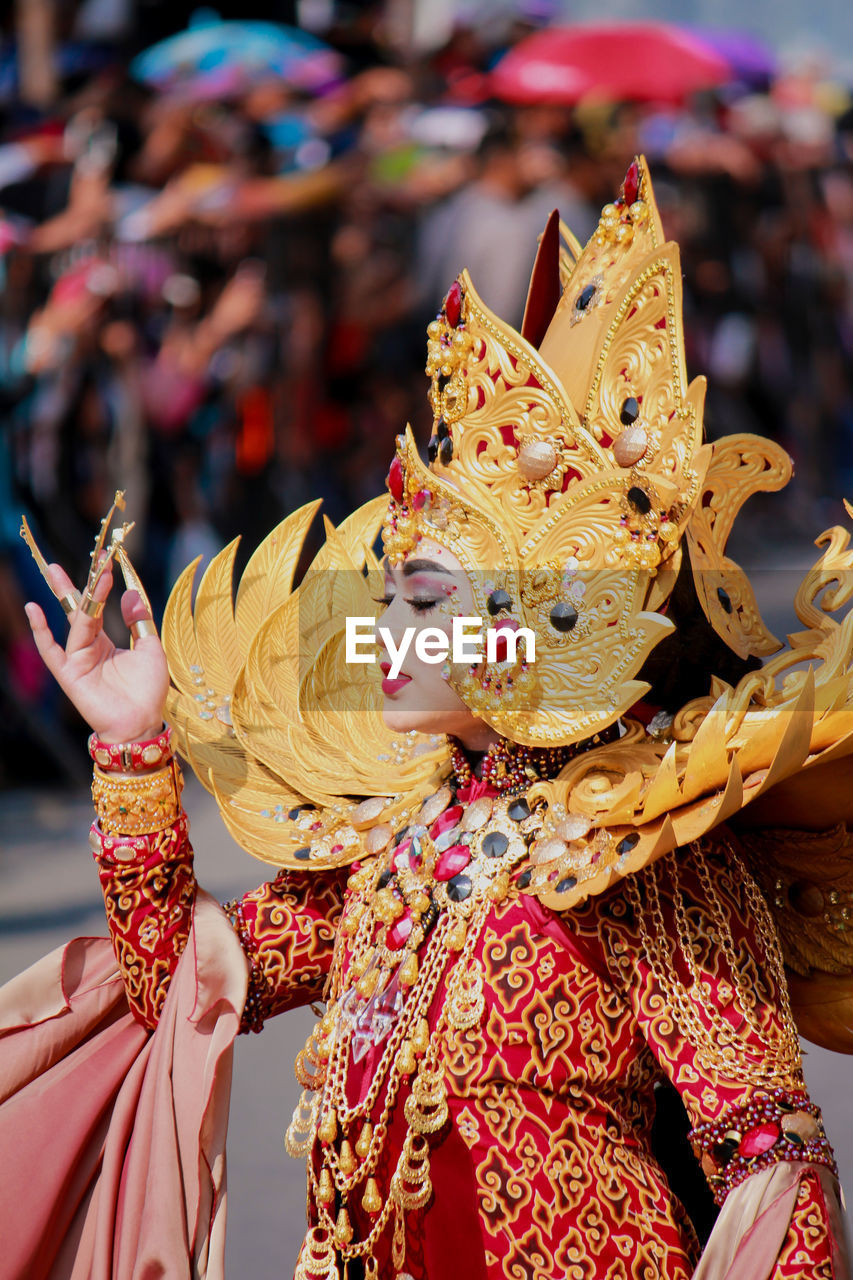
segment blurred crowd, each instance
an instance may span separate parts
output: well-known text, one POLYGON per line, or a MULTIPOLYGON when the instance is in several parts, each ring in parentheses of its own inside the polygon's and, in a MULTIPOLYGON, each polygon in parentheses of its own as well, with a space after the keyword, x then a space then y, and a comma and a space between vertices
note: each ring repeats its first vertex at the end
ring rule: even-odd
POLYGON ((689 367, 709 375, 708 432, 757 431, 779 440, 796 459, 804 501, 785 517, 811 528, 835 517, 838 496, 853 493, 853 115, 847 90, 818 65, 765 68, 676 105, 604 101, 515 105, 495 98, 489 76, 499 56, 541 21, 544 11, 529 4, 501 24, 459 25, 439 48, 420 53, 395 39, 381 7, 357 6, 321 33, 334 59, 316 84, 282 76, 186 77, 172 88, 148 84, 131 70, 139 50, 186 19, 180 6, 131 6, 117 30, 80 31, 80 12, 98 7, 65 5, 64 55, 53 100, 36 108, 22 99, 10 24, 0 79, 0 783, 75 772, 63 710, 32 647, 21 604, 30 597, 48 605, 57 634, 64 625, 17 533, 23 510, 47 555, 84 580, 94 533, 117 488, 126 489, 131 553, 159 611, 180 568, 241 533, 246 554, 283 515, 316 496, 334 521, 382 489, 395 435, 408 420, 425 439, 424 330, 456 273, 466 265, 487 304, 518 325, 538 234, 554 206, 583 242, 637 151, 652 165, 665 230, 682 245, 689 367))

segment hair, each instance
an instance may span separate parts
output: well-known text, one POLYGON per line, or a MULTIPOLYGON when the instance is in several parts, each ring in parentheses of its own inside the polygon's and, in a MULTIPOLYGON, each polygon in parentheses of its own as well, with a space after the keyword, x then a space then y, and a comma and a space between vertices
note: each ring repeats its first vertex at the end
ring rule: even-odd
POLYGON ((638 677, 652 685, 644 700, 674 714, 687 702, 708 693, 713 675, 733 686, 749 672, 761 666, 761 660, 753 656, 743 658, 734 652, 716 632, 705 615, 698 598, 688 551, 684 545, 681 566, 666 611, 676 630, 659 643, 642 666, 638 677))

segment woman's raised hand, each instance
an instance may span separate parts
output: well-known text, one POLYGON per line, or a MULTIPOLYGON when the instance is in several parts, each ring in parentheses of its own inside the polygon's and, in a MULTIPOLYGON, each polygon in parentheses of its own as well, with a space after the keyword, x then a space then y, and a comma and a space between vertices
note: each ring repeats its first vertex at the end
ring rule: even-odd
MULTIPOLYGON (((70 626, 65 648, 54 639, 41 607, 29 602, 25 608, 37 648, 49 670, 87 723, 103 741, 115 743, 151 738, 161 730, 169 679, 164 649, 154 629, 135 640, 133 649, 118 648, 104 632, 102 617, 92 618, 80 607, 69 616, 70 626)), ((127 626, 151 618, 146 602, 131 589, 122 596, 121 611, 127 626)), ((59 597, 73 592, 73 584, 61 566, 52 563, 48 570, 51 585, 59 597)), ((112 587, 112 566, 103 572, 92 593, 95 601, 106 602, 112 587)))

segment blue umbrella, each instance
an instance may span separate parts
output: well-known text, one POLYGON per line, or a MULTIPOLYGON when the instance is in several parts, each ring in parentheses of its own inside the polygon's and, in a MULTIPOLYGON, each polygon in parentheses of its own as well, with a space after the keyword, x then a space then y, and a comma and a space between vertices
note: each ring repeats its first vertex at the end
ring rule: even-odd
POLYGON ((187 30, 160 42, 137 56, 131 64, 131 72, 135 78, 159 88, 177 87, 192 79, 242 76, 249 82, 262 77, 274 76, 297 88, 316 92, 335 82, 341 74, 342 62, 338 54, 313 35, 292 27, 263 21, 223 21, 211 11, 203 11, 193 17, 187 30))

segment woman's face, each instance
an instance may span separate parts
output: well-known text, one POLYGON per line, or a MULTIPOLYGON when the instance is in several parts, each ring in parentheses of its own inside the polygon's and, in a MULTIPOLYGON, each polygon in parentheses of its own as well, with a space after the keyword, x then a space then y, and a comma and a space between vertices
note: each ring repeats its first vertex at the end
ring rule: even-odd
POLYGON ((396 568, 385 565, 385 608, 378 619, 377 632, 383 681, 383 720, 392 731, 452 734, 473 750, 484 750, 499 737, 486 723, 474 716, 443 675, 444 660, 430 663, 422 660, 415 651, 415 635, 427 628, 435 628, 451 640, 453 616, 474 616, 474 601, 470 583, 458 559, 440 544, 424 539, 406 558, 404 563, 396 568), (395 654, 383 638, 379 628, 387 629, 394 649, 399 650, 407 628, 413 628, 397 679, 390 676, 395 654))

